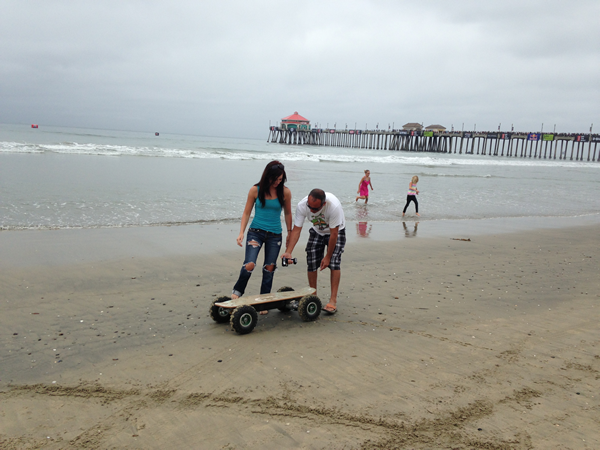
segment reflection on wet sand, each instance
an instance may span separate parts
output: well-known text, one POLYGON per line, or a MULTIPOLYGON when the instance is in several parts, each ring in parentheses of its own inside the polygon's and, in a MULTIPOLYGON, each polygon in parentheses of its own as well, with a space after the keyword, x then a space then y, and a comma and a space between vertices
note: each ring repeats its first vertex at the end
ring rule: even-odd
POLYGON ((402 222, 405 233, 405 237, 407 238, 416 237, 417 233, 417 229, 419 222, 415 222, 414 225, 414 227, 412 231, 410 231, 408 226, 407 226, 406 222, 402 222))
POLYGON ((368 225, 368 208, 364 205, 361 206, 363 207, 357 208, 357 219, 360 221, 356 225, 357 233, 359 237, 368 237, 371 231, 372 225, 368 225))
POLYGON ((361 237, 369 237, 369 235, 371 231, 372 225, 368 225, 368 223, 366 222, 358 222, 356 225, 357 230, 357 234, 361 237))

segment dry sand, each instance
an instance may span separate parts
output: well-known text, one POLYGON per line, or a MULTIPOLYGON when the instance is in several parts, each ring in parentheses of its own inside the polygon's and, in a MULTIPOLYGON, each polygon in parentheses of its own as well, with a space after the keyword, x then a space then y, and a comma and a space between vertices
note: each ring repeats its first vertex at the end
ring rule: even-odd
MULTIPOLYGON (((305 324, 296 313, 270 312, 251 334, 241 336, 208 318, 208 306, 215 296, 230 293, 242 261, 241 250, 218 254, 211 253, 117 258, 73 263, 10 265, 19 248, 12 246, 0 273, 0 448, 5 449, 197 449, 273 449, 292 448, 329 449, 387 448, 410 449, 600 449, 600 371, 599 298, 600 225, 474 236, 469 241, 440 237, 426 238, 421 230, 416 238, 391 240, 355 239, 344 253, 338 314, 305 324)), ((300 265, 277 270, 275 286, 306 286, 305 264, 299 251, 300 265)), ((319 297, 327 302, 329 282, 326 271, 319 278, 319 297)), ((46 232, 36 245, 49 247, 60 235, 46 232)), ((52 248, 59 255, 75 234, 60 234, 61 245, 52 248)), ((258 291, 259 277, 252 278, 248 293, 258 291)), ((89 240, 100 235, 89 231, 89 240)))

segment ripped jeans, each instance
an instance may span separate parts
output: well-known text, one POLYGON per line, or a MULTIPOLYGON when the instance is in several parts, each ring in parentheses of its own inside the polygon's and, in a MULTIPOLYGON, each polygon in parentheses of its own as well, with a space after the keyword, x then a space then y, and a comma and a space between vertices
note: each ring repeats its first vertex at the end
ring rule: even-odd
POLYGON ((282 243, 282 234, 278 234, 254 228, 250 228, 247 233, 245 257, 244 263, 241 269, 239 278, 233 289, 233 294, 240 296, 244 294, 246 287, 254 269, 248 270, 246 267, 250 262, 256 267, 259 252, 264 244, 265 249, 264 254, 265 254, 262 272, 262 281, 260 290, 260 294, 270 293, 272 288, 274 272, 276 267, 277 259, 282 243), (268 270, 266 266, 273 266, 273 271, 268 270))

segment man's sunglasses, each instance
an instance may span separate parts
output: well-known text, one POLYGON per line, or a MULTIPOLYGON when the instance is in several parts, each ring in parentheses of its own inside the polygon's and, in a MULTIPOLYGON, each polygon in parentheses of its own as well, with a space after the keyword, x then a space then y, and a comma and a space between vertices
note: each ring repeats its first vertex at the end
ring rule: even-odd
POLYGON ((309 205, 308 200, 306 204, 308 208, 308 209, 312 211, 312 212, 316 212, 320 210, 323 206, 324 202, 322 202, 320 206, 318 208, 314 208, 309 205))

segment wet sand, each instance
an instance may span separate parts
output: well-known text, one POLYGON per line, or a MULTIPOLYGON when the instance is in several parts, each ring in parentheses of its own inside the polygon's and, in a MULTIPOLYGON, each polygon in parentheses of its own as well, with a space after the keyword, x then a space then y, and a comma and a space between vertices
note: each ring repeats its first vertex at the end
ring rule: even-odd
MULTIPOLYGON (((241 336, 209 319, 208 306, 215 297, 230 292, 241 265, 243 251, 207 235, 184 251, 173 251, 177 237, 190 232, 188 227, 151 230, 151 240, 144 230, 78 230, 35 232, 1 232, 2 266, 0 273, 0 449, 75 449, 86 448, 171 449, 192 448, 239 449, 324 448, 473 449, 600 448, 600 404, 597 386, 600 379, 599 297, 600 225, 591 225, 489 234, 469 234, 467 228, 455 229, 453 234, 427 234, 428 227, 407 222, 406 230, 398 223, 396 240, 376 235, 377 227, 349 224, 353 237, 344 254, 338 313, 306 324, 294 313, 269 312, 251 334, 241 336)), ((274 286, 302 287, 307 284, 302 251, 298 251, 299 265, 278 270, 274 286)), ((328 272, 320 274, 318 295, 326 303, 329 290, 328 272)), ((258 292, 260 280, 254 275, 247 292, 258 292)))

